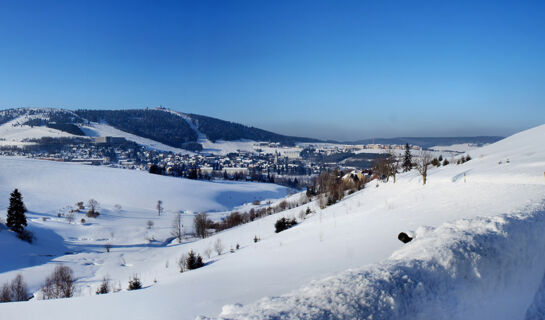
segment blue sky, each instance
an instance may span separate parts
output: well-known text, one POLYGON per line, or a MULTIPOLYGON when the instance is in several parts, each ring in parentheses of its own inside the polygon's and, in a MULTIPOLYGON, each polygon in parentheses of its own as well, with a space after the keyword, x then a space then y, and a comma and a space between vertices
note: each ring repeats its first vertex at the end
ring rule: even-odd
POLYGON ((0 107, 135 108, 163 105, 177 110, 213 116, 287 134, 339 139, 355 139, 371 137, 417 136, 506 135, 545 122, 545 1, 181 1, 0 1, 0 107))

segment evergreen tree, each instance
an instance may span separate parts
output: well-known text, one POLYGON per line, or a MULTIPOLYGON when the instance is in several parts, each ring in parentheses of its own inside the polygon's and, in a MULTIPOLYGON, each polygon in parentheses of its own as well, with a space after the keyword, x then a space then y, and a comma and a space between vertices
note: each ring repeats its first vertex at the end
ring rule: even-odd
POLYGON ((204 266, 204 264, 201 256, 200 255, 195 253, 191 250, 188 254, 187 261, 186 259, 187 269, 190 270, 191 270, 199 268, 203 266, 204 266))
POLYGON ((403 171, 406 172, 410 171, 412 168, 412 156, 410 152, 409 145, 410 144, 406 143, 405 150, 405 152, 403 164, 403 171))
POLYGON ((27 223, 25 213, 27 211, 22 200, 22 196, 20 192, 16 189, 10 194, 10 203, 7 212, 7 226, 12 230, 20 234, 24 231, 24 226, 27 226, 27 223))

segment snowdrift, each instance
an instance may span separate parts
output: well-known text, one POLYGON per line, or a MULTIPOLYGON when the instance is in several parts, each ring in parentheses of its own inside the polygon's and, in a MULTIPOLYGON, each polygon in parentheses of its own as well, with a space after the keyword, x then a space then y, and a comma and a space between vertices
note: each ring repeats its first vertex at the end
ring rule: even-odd
MULTIPOLYGON (((465 219, 452 223, 447 223, 433 230, 422 228, 417 231, 417 239, 393 254, 391 258, 381 264, 357 270, 351 270, 339 275, 315 282, 287 295, 263 299, 254 304, 245 306, 233 305, 225 306, 219 318, 224 319, 523 319, 545 274, 545 238, 542 233, 545 228, 545 212, 543 208, 530 214, 522 213, 485 218, 465 219)), ((540 315, 539 309, 534 306, 528 316, 540 315)))

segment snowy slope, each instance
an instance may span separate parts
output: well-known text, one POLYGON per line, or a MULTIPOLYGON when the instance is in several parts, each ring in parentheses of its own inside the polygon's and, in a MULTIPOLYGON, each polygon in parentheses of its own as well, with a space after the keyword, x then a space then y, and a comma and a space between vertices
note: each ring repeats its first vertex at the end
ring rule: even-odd
POLYGON ((164 111, 177 115, 183 118, 187 123, 197 134, 197 143, 200 143, 203 147, 202 152, 206 153, 221 154, 226 154, 239 151, 243 151, 254 152, 254 147, 255 141, 248 140, 236 141, 228 141, 220 140, 213 142, 208 139, 205 134, 200 131, 198 127, 195 123, 196 120, 192 119, 189 115, 179 112, 173 110, 165 109, 164 111))
MULTIPOLYGON (((277 214, 225 231, 206 239, 175 245, 143 245, 118 234, 136 232, 118 225, 139 218, 142 224, 152 211, 153 197, 148 199, 140 213, 136 203, 126 214, 128 218, 116 221, 121 214, 112 214, 107 225, 117 236, 111 237, 104 231, 104 237, 119 244, 107 255, 99 245, 92 250, 83 245, 80 254, 56 257, 46 264, 22 270, 24 277, 40 279, 35 273, 63 261, 77 269, 82 297, 66 300, 0 304, 0 314, 28 319, 45 313, 56 319, 68 319, 76 312, 81 319, 114 318, 149 319, 162 318, 192 319, 199 315, 257 319, 284 318, 332 318, 332 314, 341 319, 363 318, 373 313, 376 319, 425 319, 432 318, 479 319, 493 314, 498 319, 523 319, 534 298, 545 269, 545 260, 542 255, 544 244, 539 236, 544 224, 545 177, 545 148, 542 144, 545 125, 521 133, 489 146, 471 152, 472 160, 464 164, 431 169, 427 186, 422 186, 420 177, 414 172, 399 175, 396 184, 369 184, 366 188, 323 210, 310 206, 315 212, 296 227, 278 234, 274 233, 274 222, 281 216, 297 216, 306 206, 277 214), (219 237, 227 250, 239 243, 241 250, 217 256, 214 252, 204 268, 180 274, 174 266, 181 254, 191 249, 203 254, 219 237), (90 295, 102 277, 107 275, 125 287, 131 273, 139 273, 148 288, 135 292, 121 292, 98 297, 90 295), (405 247, 396 239, 400 230, 416 234, 416 239, 405 247), (251 241, 256 235, 262 239, 258 244, 251 241), (81 267, 85 260, 94 267, 81 267)), ((76 243, 101 243, 98 233, 93 241, 82 239, 86 226, 65 226, 65 230, 50 225, 61 221, 33 222, 34 227, 53 229, 67 239, 69 232, 76 243)), ((35 189, 22 194, 30 201, 42 191, 35 189)), ((13 278, 17 270, 0 273, 0 280, 13 278)), ((40 200, 45 209, 72 202, 50 203, 40 200)), ((1 179, 2 184, 15 178, 15 174, 1 179)), ((534 315, 541 309, 538 303, 533 305, 534 315)), ((138 184, 136 177, 130 184, 138 184)))
POLYGON ((32 127, 27 125, 21 125, 33 117, 25 115, 16 118, 10 121, 0 125, 0 145, 17 146, 28 144, 28 142, 24 142, 25 139, 38 139, 44 137, 74 137, 74 135, 55 129, 50 128, 43 126, 36 126, 32 127))
POLYGON ((159 150, 183 154, 194 154, 187 150, 179 148, 172 147, 156 141, 151 139, 141 137, 118 129, 114 127, 104 123, 98 123, 92 122, 87 125, 81 126, 82 131, 84 132, 86 136, 97 137, 111 136, 116 137, 122 137, 129 141, 131 141, 143 146, 147 147, 151 149, 159 150))

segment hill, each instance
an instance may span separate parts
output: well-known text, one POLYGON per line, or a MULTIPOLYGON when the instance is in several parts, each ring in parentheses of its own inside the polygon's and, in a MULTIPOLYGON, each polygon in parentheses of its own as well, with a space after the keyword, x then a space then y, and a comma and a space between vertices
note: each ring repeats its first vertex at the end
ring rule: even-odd
MULTIPOLYGON (((334 316, 341 319, 368 318, 399 318, 476 319, 524 319, 526 314, 537 314, 545 305, 538 299, 543 294, 540 286, 545 268, 545 240, 541 235, 545 222, 545 181, 543 177, 545 152, 541 139, 545 134, 545 125, 518 134, 491 145, 471 151, 472 161, 430 169, 427 184, 423 186, 417 172, 413 171, 399 175, 396 183, 374 183, 324 210, 314 203, 308 205, 313 212, 293 228, 280 233, 274 233, 274 223, 281 217, 297 217, 306 206, 288 210, 218 233, 207 239, 186 241, 179 245, 161 245, 169 236, 166 227, 173 215, 153 220, 162 228, 153 229, 157 242, 146 244, 143 239, 147 231, 141 224, 153 215, 153 200, 157 195, 134 205, 123 203, 124 211, 117 213, 112 206, 117 200, 103 192, 105 219, 98 218, 89 233, 88 226, 72 225, 54 217, 55 209, 71 203, 72 198, 50 197, 40 189, 22 190, 25 199, 43 197, 43 201, 33 203, 31 225, 34 230, 51 230, 63 240, 51 249, 62 253, 62 246, 75 245, 80 250, 75 254, 51 257, 33 267, 0 273, 0 282, 10 279, 20 271, 37 289, 45 274, 57 263, 68 264, 76 270, 82 297, 66 300, 0 304, 0 314, 27 320, 42 313, 63 320, 77 312, 90 318, 167 318, 194 319, 197 315, 216 316, 226 319, 328 319, 334 316), (202 254, 213 247, 219 238, 227 251, 232 247, 234 253, 212 254, 204 268, 180 274, 175 265, 180 256, 191 249, 202 254), (137 272, 147 289, 99 296, 91 295, 106 274, 125 289, 127 279, 137 272), (396 239, 400 231, 410 232, 416 239, 405 246, 396 239), (109 240, 115 245, 108 254, 101 248, 109 240), (255 235, 262 239, 256 244, 253 240, 255 235), (118 307, 130 304, 128 309, 118 307)), ((73 175, 73 199, 92 196, 78 174, 73 175)), ((4 200, 20 173, 7 168, 0 180, 7 183, 0 197, 4 200)), ((91 190, 99 190, 115 181, 89 171, 85 176, 93 180, 91 190)), ((139 179, 135 175, 121 190, 137 185, 139 179)), ((125 199, 139 199, 128 189, 125 199)), ((293 195, 286 201, 294 201, 302 195, 293 195)), ((181 189, 171 194, 184 194, 188 189, 181 189)), ((67 170, 66 164, 55 164, 67 170)), ((207 199, 223 199, 210 195, 207 199)))
POLYGON ((0 130, 4 141, 11 141, 3 144, 16 145, 24 140, 51 137, 95 136, 102 133, 124 137, 128 140, 154 148, 164 150, 184 152, 179 149, 191 151, 202 151, 203 147, 211 151, 220 151, 224 149, 232 149, 231 145, 236 148, 237 141, 243 146, 244 142, 258 141, 263 142, 275 142, 285 145, 293 145, 298 142, 311 142, 320 140, 308 138, 287 136, 240 124, 195 114, 186 114, 163 108, 122 110, 79 110, 73 111, 61 109, 30 108, 0 110, 0 130), (221 145, 226 143, 226 148, 221 145))

